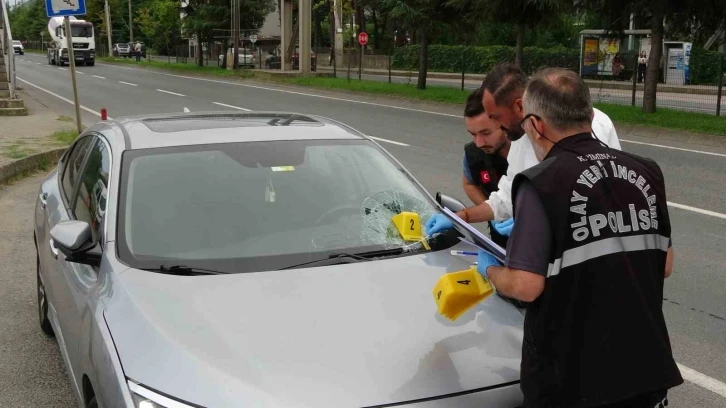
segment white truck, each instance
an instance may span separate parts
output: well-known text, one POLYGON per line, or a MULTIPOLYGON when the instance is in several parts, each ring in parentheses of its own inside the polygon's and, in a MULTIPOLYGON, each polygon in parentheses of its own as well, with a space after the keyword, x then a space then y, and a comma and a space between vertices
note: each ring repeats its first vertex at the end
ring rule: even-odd
MULTIPOLYGON (((70 20, 73 50, 76 65, 87 65, 91 66, 95 65, 95 46, 94 27, 92 23, 84 20, 79 20, 72 16, 68 19, 70 20)), ((65 26, 63 17, 51 17, 48 22, 48 30, 50 34, 51 40, 47 53, 48 59, 48 63, 52 65, 65 65, 69 63, 69 57, 65 26)))

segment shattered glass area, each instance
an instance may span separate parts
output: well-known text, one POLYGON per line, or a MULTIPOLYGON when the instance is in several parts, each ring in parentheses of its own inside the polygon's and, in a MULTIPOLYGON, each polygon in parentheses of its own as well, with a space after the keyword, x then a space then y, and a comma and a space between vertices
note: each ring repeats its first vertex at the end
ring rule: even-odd
POLYGON ((422 247, 422 243, 408 242, 403 240, 398 231, 391 221, 392 217, 403 212, 413 212, 419 214, 422 228, 425 223, 435 212, 435 208, 425 201, 403 192, 390 190, 386 190, 367 197, 363 202, 361 207, 362 217, 361 242, 365 245, 381 245, 387 249, 402 248, 406 250, 416 250, 422 247))

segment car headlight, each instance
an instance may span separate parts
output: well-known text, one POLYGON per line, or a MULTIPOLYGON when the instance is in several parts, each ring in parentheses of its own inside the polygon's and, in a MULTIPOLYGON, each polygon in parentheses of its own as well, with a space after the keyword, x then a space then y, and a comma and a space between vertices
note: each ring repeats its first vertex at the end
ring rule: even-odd
POLYGON ((129 379, 128 384, 136 408, 194 408, 191 406, 183 403, 160 394, 142 386, 130 380, 129 379))

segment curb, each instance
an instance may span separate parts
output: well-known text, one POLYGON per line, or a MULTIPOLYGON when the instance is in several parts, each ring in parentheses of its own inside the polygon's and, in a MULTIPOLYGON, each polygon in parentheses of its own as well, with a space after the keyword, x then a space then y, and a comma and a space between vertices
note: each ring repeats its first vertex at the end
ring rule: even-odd
POLYGON ((32 155, 22 159, 20 159, 0 167, 0 184, 4 184, 8 180, 24 172, 36 170, 44 164, 49 165, 55 165, 61 156, 68 148, 60 148, 32 155))

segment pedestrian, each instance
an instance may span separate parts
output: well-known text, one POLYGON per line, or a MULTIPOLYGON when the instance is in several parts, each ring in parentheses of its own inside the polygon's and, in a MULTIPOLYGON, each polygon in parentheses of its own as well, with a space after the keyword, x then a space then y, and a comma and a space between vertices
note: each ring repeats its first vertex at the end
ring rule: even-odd
POLYGON ((530 302, 525 317, 521 369, 521 385, 525 407, 607 407, 650 408, 668 406, 667 390, 684 382, 673 357, 662 308, 664 280, 673 272, 673 253, 664 179, 660 167, 652 160, 612 149, 591 136, 592 106, 588 87, 579 75, 567 69, 551 68, 538 72, 528 84, 523 100, 524 119, 521 125, 533 145, 539 164, 518 174, 513 184, 515 223, 508 243, 505 267, 485 251, 480 251, 477 269, 504 295, 530 302))
MULTIPOLYGON (((492 192, 484 203, 460 211, 456 214, 468 223, 490 221, 498 232, 505 233, 511 230, 512 224, 511 220, 513 212, 511 191, 512 181, 516 174, 538 163, 531 142, 522 136, 524 132, 519 125, 523 119, 522 98, 528 79, 522 70, 513 64, 503 63, 493 67, 482 84, 484 107, 489 118, 506 133, 508 138, 512 141, 507 158, 508 162, 507 174, 500 178, 497 191, 492 192)), ((597 109, 593 109, 592 125, 593 135, 615 150, 621 148, 613 123, 607 115, 597 109)), ((451 221, 442 214, 436 214, 425 223, 426 235, 432 235, 454 227, 451 221)))
POLYGON ((646 52, 645 51, 641 51, 641 53, 638 59, 638 64, 637 71, 638 77, 637 82, 639 83, 643 82, 645 78, 647 65, 648 61, 647 59, 646 52))
POLYGON ((613 76, 615 80, 622 80, 621 75, 621 74, 625 67, 623 60, 620 53, 616 53, 612 60, 612 70, 613 76))
POLYGON ((135 45, 134 50, 136 58, 136 63, 140 62, 141 56, 141 45, 139 41, 137 41, 135 45))
MULTIPOLYGON (((506 174, 508 166, 507 157, 511 143, 504 132, 486 114, 482 101, 482 91, 479 87, 468 96, 464 111, 464 119, 467 132, 471 135, 472 141, 464 145, 462 183, 465 194, 476 205, 484 203, 492 193, 498 190, 499 179, 506 174)), ((499 234, 490 224, 490 234, 493 241, 506 249, 507 241, 507 236, 499 234)))

